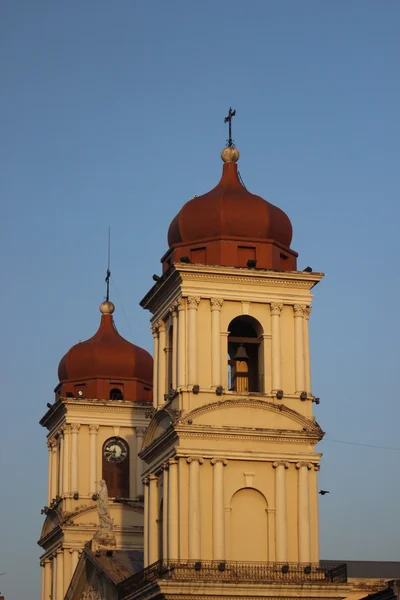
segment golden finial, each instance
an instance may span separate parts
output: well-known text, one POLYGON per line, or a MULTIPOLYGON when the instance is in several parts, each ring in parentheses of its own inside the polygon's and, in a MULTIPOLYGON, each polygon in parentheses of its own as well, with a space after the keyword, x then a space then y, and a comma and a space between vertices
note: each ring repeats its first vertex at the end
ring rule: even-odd
POLYGON ((221 158, 224 163, 234 162, 235 164, 238 160, 240 155, 238 149, 235 147, 230 147, 228 146, 223 149, 221 153, 221 158))
POLYGON ((101 313, 104 315, 112 315, 115 310, 115 306, 111 301, 107 300, 103 302, 102 302, 99 308, 101 313))

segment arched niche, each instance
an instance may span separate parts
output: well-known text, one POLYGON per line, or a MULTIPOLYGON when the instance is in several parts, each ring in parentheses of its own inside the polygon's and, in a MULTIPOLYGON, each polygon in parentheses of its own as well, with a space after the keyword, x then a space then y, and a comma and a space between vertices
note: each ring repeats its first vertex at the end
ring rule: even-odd
POLYGON ((269 560, 268 545, 268 506, 267 501, 263 494, 254 488, 242 488, 235 493, 232 497, 230 505, 231 510, 230 515, 230 559, 235 561, 256 562, 262 561, 265 562, 269 560))
POLYGON ((241 393, 251 392, 255 393, 263 391, 262 374, 262 357, 263 329, 259 321, 249 315, 242 315, 233 319, 230 323, 228 329, 229 333, 228 338, 228 384, 229 390, 241 393))

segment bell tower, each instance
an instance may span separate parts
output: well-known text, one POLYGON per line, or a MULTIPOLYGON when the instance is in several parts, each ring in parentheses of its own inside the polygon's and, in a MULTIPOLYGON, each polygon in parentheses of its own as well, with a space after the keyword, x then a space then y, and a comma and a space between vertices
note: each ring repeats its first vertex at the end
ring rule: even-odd
POLYGON ((110 498, 110 516, 113 522, 116 549, 140 551, 143 547, 143 489, 141 475, 143 465, 138 456, 148 422, 146 415, 152 402, 152 357, 144 350, 127 341, 118 333, 113 318, 114 304, 108 300, 100 304, 101 320, 99 328, 93 337, 72 347, 61 360, 58 369, 59 383, 55 390, 55 400, 39 423, 48 430, 47 439, 49 455, 47 503, 42 510, 45 519, 39 543, 43 550, 41 558, 42 576, 42 600, 63 600, 85 544, 92 539, 98 528, 98 518, 96 502, 100 479, 106 481, 110 498))
POLYGON ((343 572, 333 574, 319 568, 317 475, 321 456, 314 448, 324 435, 313 414, 313 406, 320 401, 312 394, 310 370, 309 325, 313 288, 324 274, 296 270, 297 253, 291 248, 292 226, 285 212, 245 189, 236 166, 240 155, 232 142, 222 151, 223 175, 215 189, 186 203, 171 223, 168 234, 169 249, 162 259, 164 273, 140 303, 151 312, 154 343, 154 411, 140 456, 147 463, 144 473, 145 499, 144 582, 154 581, 154 591, 168 598, 178 592, 190 596, 190 581, 201 582, 203 593, 212 596, 248 596, 256 583, 258 597, 284 597, 275 585, 292 583, 291 597, 303 597, 302 585, 322 585, 317 597, 344 597, 337 591, 346 578, 343 572))

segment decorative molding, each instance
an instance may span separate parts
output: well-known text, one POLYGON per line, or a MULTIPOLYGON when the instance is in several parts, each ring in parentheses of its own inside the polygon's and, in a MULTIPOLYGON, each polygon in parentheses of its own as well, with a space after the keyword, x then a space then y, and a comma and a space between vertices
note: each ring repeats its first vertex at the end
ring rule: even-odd
POLYGON ((200 297, 191 296, 187 298, 188 302, 188 306, 189 310, 197 310, 200 302, 200 297))
POLYGON ((289 467, 289 463, 285 461, 275 461, 272 466, 273 466, 274 470, 275 469, 280 466, 284 466, 285 469, 288 469, 289 467))
POLYGON ((250 302, 248 302, 242 301, 242 314, 245 315, 249 315, 250 311, 250 302))
POLYGON ((219 298, 214 297, 210 298, 211 311, 220 311, 222 307, 224 301, 223 298, 219 298))
POLYGON ((76 423, 72 423, 71 426, 71 432, 74 433, 78 433, 81 426, 80 424, 76 423))
POLYGON ((190 458, 189 456, 186 460, 187 463, 190 464, 195 461, 197 461, 201 466, 204 462, 204 460, 202 457, 192 456, 190 458))
POLYGON ((283 308, 283 304, 281 303, 279 303, 271 302, 270 307, 271 315, 276 315, 280 316, 281 312, 283 308))
POLYGON ((99 430, 99 425, 90 424, 89 427, 89 434, 92 435, 97 435, 97 434, 99 430))
POLYGON ((253 487, 253 483, 255 475, 255 473, 253 472, 245 472, 243 473, 245 480, 245 487, 253 487))

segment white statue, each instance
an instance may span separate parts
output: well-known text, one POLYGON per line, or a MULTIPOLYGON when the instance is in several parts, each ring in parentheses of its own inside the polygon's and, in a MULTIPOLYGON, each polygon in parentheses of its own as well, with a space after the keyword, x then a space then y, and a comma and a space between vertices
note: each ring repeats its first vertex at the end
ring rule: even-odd
POLYGON ((97 502, 98 514, 99 518, 100 530, 105 531, 113 531, 114 527, 113 522, 110 516, 108 504, 108 491, 106 482, 103 478, 100 482, 100 489, 97 495, 97 502))

